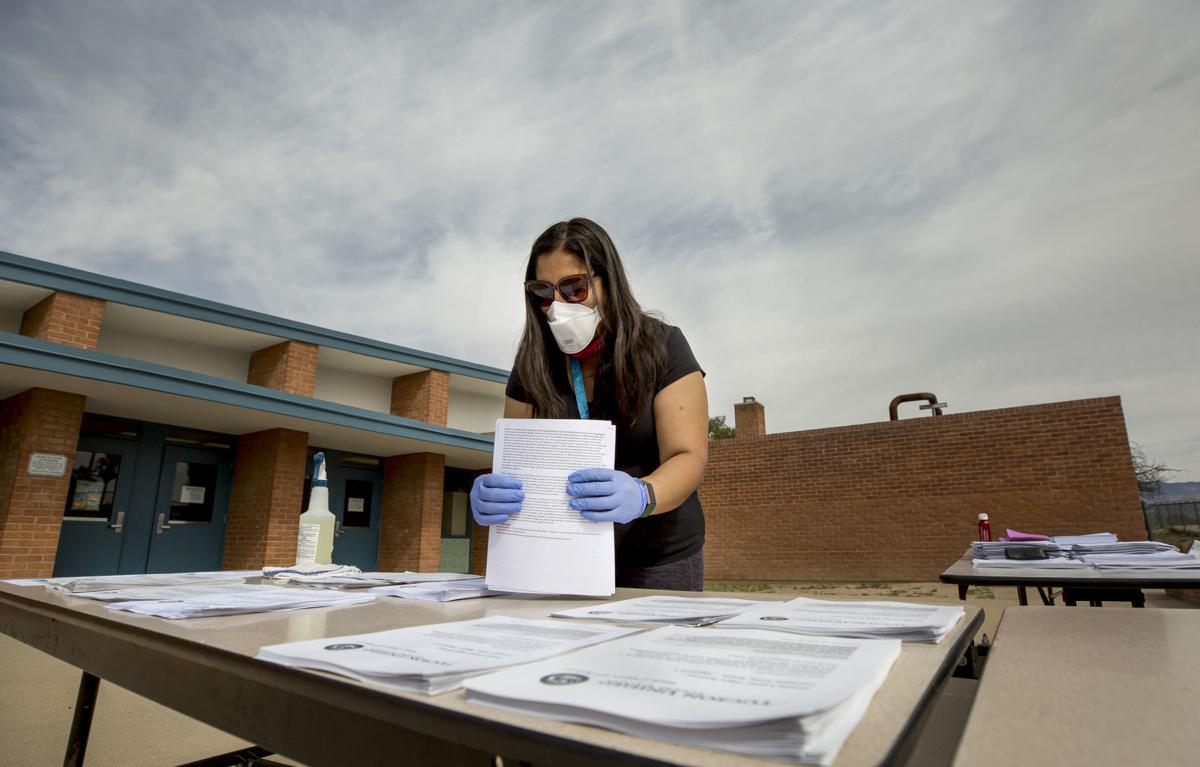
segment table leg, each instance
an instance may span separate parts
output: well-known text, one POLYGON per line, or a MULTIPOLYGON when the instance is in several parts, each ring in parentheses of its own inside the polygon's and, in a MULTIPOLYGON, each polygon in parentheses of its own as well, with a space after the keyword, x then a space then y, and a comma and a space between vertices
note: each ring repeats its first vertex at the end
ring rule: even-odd
POLYGON ((1024 606, 1028 606, 1028 601, 1026 587, 1022 585, 1017 587, 1018 591, 1018 595, 1019 605, 1024 606))
POLYGON ((1052 589, 1046 588, 1038 585, 1037 590, 1044 606, 1053 606, 1055 596, 1052 589))
POLYGON ((961 602, 966 600, 969 588, 969 584, 958 584, 958 595, 961 602))
POLYGON ((66 767, 79 767, 83 765, 93 716, 100 679, 84 670, 81 677, 74 714, 63 764, 66 767))

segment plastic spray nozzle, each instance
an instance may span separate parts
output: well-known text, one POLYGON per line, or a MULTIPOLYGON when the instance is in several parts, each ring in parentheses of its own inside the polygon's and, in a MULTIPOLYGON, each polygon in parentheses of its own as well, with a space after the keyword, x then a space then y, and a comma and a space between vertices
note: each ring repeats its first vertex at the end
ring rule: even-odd
POLYGON ((325 466, 325 461, 323 452, 317 452, 313 457, 313 486, 327 486, 327 478, 325 466))

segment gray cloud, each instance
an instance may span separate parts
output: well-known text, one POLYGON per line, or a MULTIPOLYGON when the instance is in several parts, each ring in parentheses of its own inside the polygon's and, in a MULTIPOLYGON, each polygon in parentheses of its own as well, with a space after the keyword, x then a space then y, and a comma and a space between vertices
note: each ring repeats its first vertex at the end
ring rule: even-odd
POLYGON ((519 279, 530 242, 548 223, 585 214, 610 228, 641 300, 683 327, 707 371, 712 413, 732 415, 732 403, 751 393, 766 403, 772 432, 878 420, 897 392, 933 389, 959 411, 1112 394, 1123 395, 1130 435, 1151 455, 1200 480, 1200 361, 1196 197, 1200 180, 1200 8, 1189 2, 999 3, 420 3, 5 3, 0 9, 0 247, 488 364, 508 367, 521 322, 519 279))

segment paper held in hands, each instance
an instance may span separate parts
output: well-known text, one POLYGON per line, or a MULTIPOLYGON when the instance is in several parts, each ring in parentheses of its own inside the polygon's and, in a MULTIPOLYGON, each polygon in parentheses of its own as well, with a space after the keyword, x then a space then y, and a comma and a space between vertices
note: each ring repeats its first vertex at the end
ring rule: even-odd
POLYGON ((521 512, 511 516, 508 522, 489 528, 486 587, 498 591, 596 596, 610 596, 616 591, 613 524, 589 522, 569 506, 570 497, 566 494, 567 476, 580 469, 597 467, 613 468, 615 460, 615 426, 603 420, 499 419, 496 424, 493 472, 515 476, 523 482, 524 499, 521 512))

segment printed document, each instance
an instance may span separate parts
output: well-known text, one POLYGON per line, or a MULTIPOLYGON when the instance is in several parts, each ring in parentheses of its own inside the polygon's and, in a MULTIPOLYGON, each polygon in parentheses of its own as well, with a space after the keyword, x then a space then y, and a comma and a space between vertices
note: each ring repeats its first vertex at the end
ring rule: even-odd
POLYGON ((649 738, 747 754, 828 764, 861 718, 900 651, 900 641, 801 636, 746 629, 719 631, 703 628, 666 626, 547 660, 508 669, 465 681, 466 700, 553 719, 590 724, 649 738))
POLYGON ((175 593, 166 598, 142 599, 140 593, 135 601, 122 601, 109 604, 107 608, 172 619, 253 613, 360 604, 375 601, 375 595, 263 585, 234 584, 230 585, 178 587, 175 593))
POLYGON ((359 574, 335 575, 319 579, 300 581, 300 585, 334 589, 349 589, 406 584, 459 581, 460 580, 473 580, 480 577, 472 574, 458 573, 423 573, 406 571, 401 573, 378 572, 367 572, 359 574))
POLYGON ((511 475, 522 480, 524 493, 523 509, 503 524, 490 527, 486 573, 487 586, 495 591, 602 596, 615 594, 615 563, 613 524, 589 522, 567 504, 572 499, 566 493, 567 477, 577 470, 596 467, 613 468, 615 459, 615 427, 607 421, 535 419, 498 419, 496 426, 493 472, 511 475))
POLYGON ((125 575, 83 576, 48 579, 47 587, 71 593, 78 593, 139 587, 180 586, 195 584, 243 583, 246 578, 261 575, 259 571, 224 571, 134 574, 125 575))
POLYGON ((476 576, 469 579, 446 582, 423 582, 373 587, 369 589, 368 593, 384 596, 391 596, 424 601, 445 602, 484 597, 501 596, 509 593, 489 589, 481 576, 476 576))
POLYGON ((633 623, 691 625, 696 626, 710 624, 759 606, 773 604, 769 602, 731 598, 684 597, 663 595, 659 596, 640 597, 598 605, 575 608, 552 613, 553 617, 633 623))
POLYGON ((784 603, 765 603, 718 623, 716 628, 755 628, 809 635, 872 638, 892 638, 910 641, 937 643, 953 628, 964 615, 964 607, 895 602, 875 602, 844 600, 822 600, 799 597, 784 603))
POLYGON ((456 689, 466 677, 515 664, 531 662, 632 633, 635 629, 603 625, 567 625, 560 622, 494 616, 475 620, 417 626, 374 633, 263 646, 258 658, 288 666, 322 670, 369 682, 433 694, 456 689))

